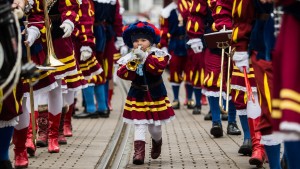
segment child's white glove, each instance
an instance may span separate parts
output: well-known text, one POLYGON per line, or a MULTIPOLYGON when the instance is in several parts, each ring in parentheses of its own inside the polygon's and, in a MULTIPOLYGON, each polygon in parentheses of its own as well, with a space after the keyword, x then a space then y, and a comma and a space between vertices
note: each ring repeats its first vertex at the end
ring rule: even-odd
POLYGON ((133 51, 133 55, 134 55, 138 56, 136 57, 140 59, 142 65, 143 64, 144 64, 145 61, 147 56, 147 53, 142 50, 138 48, 139 49, 134 49, 133 51))
POLYGON ((244 71, 243 70, 244 65, 246 68, 247 73, 249 73, 249 56, 248 52, 244 51, 241 52, 235 52, 232 59, 233 59, 234 62, 235 60, 235 64, 243 74, 244 71))
POLYGON ((92 49, 88 46, 82 46, 80 49, 81 54, 80 59, 81 61, 85 61, 91 57, 92 55, 92 49))
POLYGON ((166 53, 168 53, 168 51, 167 47, 163 47, 160 49, 166 53))
POLYGON ((25 42, 26 43, 30 46, 32 46, 32 45, 35 41, 37 39, 40 37, 40 32, 38 28, 34 26, 29 26, 31 27, 27 28, 27 38, 25 42))
POLYGON ((123 56, 127 54, 128 52, 128 47, 125 45, 120 48, 120 52, 121 56, 123 56))
POLYGON ((194 53, 198 53, 202 52, 203 48, 203 44, 201 39, 199 38, 193 38, 195 39, 190 39, 187 43, 187 45, 190 45, 192 49, 194 52, 194 53))
POLYGON ((62 28, 64 32, 64 35, 61 37, 64 38, 70 37, 72 32, 73 32, 74 28, 74 23, 71 21, 67 19, 68 20, 66 20, 61 24, 60 28, 62 28))
MULTIPOLYGON (((125 44, 122 37, 117 37, 115 43, 114 44, 117 50, 121 50, 119 49, 124 46, 125 46, 125 44)), ((121 52, 122 51, 120 51, 120 52, 121 52)))

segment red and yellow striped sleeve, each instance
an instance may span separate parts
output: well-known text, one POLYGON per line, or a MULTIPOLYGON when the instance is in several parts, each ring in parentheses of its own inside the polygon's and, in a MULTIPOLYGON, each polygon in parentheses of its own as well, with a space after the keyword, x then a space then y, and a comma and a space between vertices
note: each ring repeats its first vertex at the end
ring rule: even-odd
POLYGON ((69 20, 74 23, 74 25, 78 24, 79 18, 78 14, 79 10, 79 4, 77 0, 59 0, 55 3, 59 3, 58 9, 61 15, 62 22, 68 19, 69 20))
POLYGON ((30 10, 28 14, 28 19, 29 23, 28 27, 32 26, 36 26, 40 31, 41 33, 41 37, 44 42, 45 42, 45 35, 46 31, 45 24, 41 22, 43 22, 45 18, 44 16, 43 3, 43 1, 41 0, 34 0, 34 2, 31 9, 30 10))
POLYGON ((147 59, 144 66, 145 66, 146 71, 149 72, 154 75, 161 75, 168 64, 169 56, 167 55, 164 57, 160 57, 153 55, 149 55, 147 58, 147 59))
POLYGON ((88 46, 92 48, 94 48, 95 44, 95 39, 93 31, 93 26, 95 18, 94 17, 94 4, 92 0, 82 0, 82 4, 80 5, 79 14, 79 23, 76 27, 78 30, 78 37, 80 41, 81 46, 88 46))
POLYGON ((160 17, 160 23, 161 37, 159 45, 160 43, 160 47, 167 47, 168 45, 169 38, 168 34, 169 30, 168 19, 166 18, 160 17))
POLYGON ((131 71, 126 68, 126 65, 122 65, 117 71, 117 75, 122 79, 127 80, 133 80, 135 79, 137 74, 136 75, 136 71, 131 71))
POLYGON ((178 0, 178 8, 179 12, 183 18, 184 21, 187 21, 189 14, 189 10, 192 4, 192 1, 190 0, 178 0))
POLYGON ((193 0, 189 11, 190 11, 188 18, 186 27, 187 33, 190 39, 194 38, 198 38, 202 36, 204 34, 205 22, 205 18, 207 13, 207 9, 208 5, 206 0, 193 0))
POLYGON ((214 22, 212 26, 212 30, 215 31, 220 31, 225 25, 226 30, 231 30, 232 28, 232 10, 233 0, 225 0, 227 1, 221 0, 217 0, 216 2, 211 4, 210 8, 212 9, 212 16, 214 20, 214 22))
POLYGON ((236 51, 247 51, 250 37, 250 32, 251 34, 253 20, 255 19, 255 7, 252 0, 234 0, 233 3, 233 8, 232 12, 233 20, 233 25, 232 42, 232 46, 236 48, 236 51))

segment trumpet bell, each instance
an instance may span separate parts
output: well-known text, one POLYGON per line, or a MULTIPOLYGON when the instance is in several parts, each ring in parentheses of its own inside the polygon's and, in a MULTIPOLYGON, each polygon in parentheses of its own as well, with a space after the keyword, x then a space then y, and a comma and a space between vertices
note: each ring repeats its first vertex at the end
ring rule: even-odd
POLYGON ((136 58, 136 60, 131 61, 126 64, 127 68, 132 71, 136 71, 139 64, 139 62, 136 58))

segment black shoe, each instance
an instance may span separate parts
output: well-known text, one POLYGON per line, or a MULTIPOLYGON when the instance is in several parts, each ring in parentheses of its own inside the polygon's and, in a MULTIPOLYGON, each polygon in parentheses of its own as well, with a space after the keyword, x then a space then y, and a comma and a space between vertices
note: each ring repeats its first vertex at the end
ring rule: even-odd
POLYGON ((252 152, 252 144, 251 139, 245 139, 242 146, 239 148, 238 153, 240 154, 247 155, 251 156, 252 152))
POLYGON ((91 113, 83 112, 79 114, 75 114, 74 117, 76 119, 92 118, 97 118, 100 116, 96 113, 91 113))
POLYGON ((228 124, 227 129, 227 134, 230 135, 241 135, 241 132, 238 127, 236 123, 234 122, 232 122, 228 124))
POLYGON ((11 162, 12 161, 6 160, 2 160, 4 161, 0 161, 0 168, 3 169, 13 169, 11 162))
POLYGON ((220 123, 213 123, 212 127, 210 131, 211 134, 216 138, 222 137, 223 135, 223 131, 222 127, 220 123))
POLYGON ((196 115, 201 114, 201 105, 196 105, 193 110, 192 114, 196 115))
POLYGON ((109 110, 105 110, 103 111, 97 111, 97 113, 100 117, 101 118, 108 118, 110 114, 110 111, 109 110))
POLYGON ((285 156, 283 154, 282 160, 281 158, 280 164, 282 169, 288 169, 287 163, 286 159, 287 160, 285 156))
POLYGON ((207 120, 212 120, 212 114, 210 110, 206 115, 205 114, 204 120, 209 121, 207 120))
POLYGON ((227 121, 228 119, 228 115, 226 114, 221 114, 221 117, 222 121, 227 121))
POLYGON ((195 107, 195 103, 193 99, 189 99, 191 100, 188 100, 187 104, 187 108, 190 109, 194 109, 195 107))
POLYGON ((174 110, 179 109, 180 109, 180 102, 178 100, 174 100, 172 103, 172 107, 174 110))

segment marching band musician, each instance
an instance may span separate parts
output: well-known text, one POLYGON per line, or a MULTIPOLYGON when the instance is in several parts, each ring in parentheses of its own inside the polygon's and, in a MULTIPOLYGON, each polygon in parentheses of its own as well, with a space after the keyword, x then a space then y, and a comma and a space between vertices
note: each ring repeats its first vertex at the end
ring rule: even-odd
MULTIPOLYGON (((202 89, 204 77, 204 58, 202 53, 196 53, 191 49, 193 48, 188 48, 187 51, 187 61, 186 65, 190 65, 185 67, 187 68, 186 69, 184 79, 186 81, 192 85, 195 97, 195 106, 193 110, 192 114, 201 114, 201 105, 207 105, 206 95, 202 95, 202 89)), ((178 3, 178 10, 183 18, 183 22, 186 24, 189 14, 189 10, 192 3, 192 1, 188 0, 179 0, 178 3)))
POLYGON ((165 52, 153 46, 160 42, 160 30, 158 29, 151 23, 139 21, 124 27, 123 39, 127 46, 133 48, 132 51, 122 58, 117 62, 121 65, 116 74, 122 79, 132 81, 130 89, 127 95, 123 113, 123 121, 130 124, 134 124, 135 129, 134 140, 134 149, 133 164, 140 165, 144 164, 146 132, 148 127, 148 129, 152 139, 151 158, 156 159, 160 156, 162 143, 162 131, 161 126, 169 122, 175 118, 175 114, 168 98, 166 89, 162 78, 162 74, 168 63, 171 56, 165 52))
MULTIPOLYGON (((62 78, 73 74, 77 72, 76 61, 74 55, 74 50, 71 35, 75 25, 79 18, 77 14, 79 9, 79 3, 75 0, 60 0, 56 1, 49 1, 49 3, 45 4, 48 11, 49 16, 52 25, 51 36, 52 34, 54 52, 57 57, 64 65, 62 66, 58 66, 54 72, 54 75, 58 85, 57 87, 50 91, 46 97, 48 97, 48 133, 45 139, 48 143, 48 152, 53 153, 58 153, 59 151, 58 139, 59 133, 59 128, 63 104, 63 98, 61 86, 62 82, 62 78), (61 50, 61 46, 65 46, 63 50, 61 50)), ((44 37, 45 32, 50 30, 50 28, 46 27, 44 23, 40 22, 45 20, 44 6, 43 1, 39 0, 35 0, 31 5, 32 7, 29 13, 28 19, 29 23, 28 32, 28 37, 27 41, 30 46, 42 33, 41 42, 49 42, 49 37, 44 37)), ((53 46, 49 43, 43 47, 45 49, 50 48, 53 46)), ((74 99, 74 95, 69 95, 71 98, 64 98, 70 100, 74 99)))
POLYGON ((121 36, 123 24, 122 23, 122 17, 119 12, 120 8, 119 0, 98 0, 94 2, 95 14, 94 31, 94 35, 96 39, 96 58, 103 68, 104 72, 99 75, 94 77, 92 81, 94 86, 91 85, 83 90, 87 112, 84 112, 75 116, 75 118, 95 118, 99 117, 108 118, 110 111, 108 105, 110 101, 113 91, 112 89, 109 89, 109 85, 112 78, 113 59, 113 55, 117 53, 117 49, 122 51, 126 53, 125 45, 121 36), (95 94, 98 108, 95 107, 93 98, 95 94))
MULTIPOLYGON (((223 136, 223 131, 220 118, 221 112, 219 106, 219 87, 227 88, 224 86, 220 86, 220 77, 219 79, 221 68, 221 54, 220 49, 212 49, 204 48, 203 41, 203 37, 204 33, 210 32, 211 27, 205 25, 213 25, 213 21, 210 10, 208 9, 213 1, 209 3, 204 0, 194 0, 190 10, 190 14, 187 25, 187 30, 189 37, 189 44, 195 53, 198 53, 202 52, 205 58, 205 75, 203 91, 208 98, 209 103, 212 116, 212 127, 210 132, 214 137, 218 138, 223 136)), ((236 121, 236 111, 233 102, 229 101, 228 123, 227 130, 227 134, 236 135, 240 135, 241 133, 237 126, 236 121)), ((231 28, 231 20, 222 20, 222 16, 223 17, 228 17, 228 15, 220 15, 221 17, 217 17, 213 19, 219 19, 226 22, 221 24, 226 26, 227 30, 231 28)), ((221 95, 225 95, 224 91, 221 95)), ((215 23, 219 23, 216 20, 215 23)))
MULTIPOLYGON (((95 56, 95 39, 93 31, 94 17, 94 5, 93 1, 89 0, 83 0, 80 6, 79 18, 79 22, 76 26, 76 28, 72 35, 74 35, 73 40, 75 47, 75 54, 76 58, 79 63, 79 67, 82 72, 84 79, 88 81, 89 85, 94 85, 91 82, 94 76, 100 75, 103 71, 95 56)), ((69 106, 68 114, 67 112, 64 125, 64 135, 68 137, 72 136, 72 128, 71 121, 72 111, 74 110, 75 102, 69 106)), ((88 95, 84 94, 83 96, 86 101, 90 99, 88 95)), ((89 106, 86 112, 92 112, 89 106)))
MULTIPOLYGON (((169 81, 171 82, 172 86, 173 93, 174 99, 172 103, 173 109, 180 109, 179 92, 181 82, 184 80, 183 75, 187 76, 189 75, 185 72, 187 65, 187 57, 186 40, 186 36, 185 23, 178 9, 178 0, 174 0, 164 8, 161 13, 160 24, 162 32, 162 37, 160 43, 162 50, 169 51, 172 56, 169 64, 170 74, 169 81)), ((193 88, 189 81, 185 81, 185 86, 187 98, 187 109, 194 109, 194 102, 192 98, 193 88)))
MULTIPOLYGON (((273 70, 271 53, 274 47, 275 40, 274 33, 274 20, 271 16, 273 9, 273 4, 263 4, 257 0, 258 1, 243 1, 242 10, 236 8, 234 14, 233 46, 236 46, 237 51, 233 57, 237 67, 242 72, 244 66, 250 74, 254 68, 255 79, 259 93, 259 98, 257 92, 254 92, 255 103, 250 100, 247 104, 247 108, 248 122, 250 130, 252 143, 252 155, 249 161, 251 165, 261 166, 266 159, 266 152, 267 154, 270 168, 281 168, 280 163, 280 146, 281 140, 272 133, 273 129, 271 122, 271 107, 273 92, 273 70), (250 55, 253 68, 251 68, 251 63, 249 68, 249 63, 248 59, 250 55), (256 104, 260 103, 261 108, 256 104)), ((241 3, 241 1, 237 1, 237 5, 241 3)))
POLYGON ((281 27, 275 44, 273 59, 273 70, 274 74, 273 89, 272 112, 271 114, 274 122, 273 128, 278 134, 278 130, 282 134, 284 141, 284 146, 287 158, 287 164, 288 168, 299 168, 300 160, 299 155, 300 143, 299 126, 300 122, 299 107, 299 95, 300 91, 299 84, 299 65, 300 61, 299 58, 300 50, 299 52, 300 28, 300 0, 279 0, 275 1, 277 6, 281 6, 284 12, 282 18, 281 27))
MULTIPOLYGON (((1 77, 1 85, 8 82, 10 87, 6 86, 0 88, 0 100, 1 98, 0 107, 0 133, 1 137, 0 144, 0 169, 11 169, 13 168, 9 159, 9 147, 13 134, 14 126, 16 126, 19 120, 17 116, 21 114, 22 83, 17 79, 18 84, 15 84, 11 81, 5 81, 10 78, 2 79, 4 77, 13 73, 18 73, 11 70, 5 70, 7 71, 11 71, 7 74, 1 69, 8 65, 4 65, 4 62, 9 65, 22 66, 17 64, 17 53, 22 51, 15 50, 12 43, 14 39, 21 36, 17 31, 11 29, 17 21, 14 17, 12 9, 16 10, 17 9, 24 11, 25 4, 26 2, 22 0, 14 0, 12 4, 5 0, 0 0, 0 7, 1 29, 0 33, 2 38, 7 38, 9 42, 5 42, 5 40, 1 38, 0 47, 1 53, 0 51, 1 64, 0 62, 1 77), (8 88, 12 88, 12 92, 8 93, 10 89, 8 88), (6 98, 3 97, 7 94, 6 98), (9 37, 13 35, 15 37, 9 37), (5 73, 6 75, 1 74, 5 73), (14 22, 10 22, 13 20, 14 22)), ((19 77, 17 74, 14 74, 14 76, 19 77)), ((15 41, 17 43, 22 43, 19 41, 15 41)), ((17 26, 16 29, 20 29, 17 26)), ((21 15, 18 17, 22 17, 21 15)))

